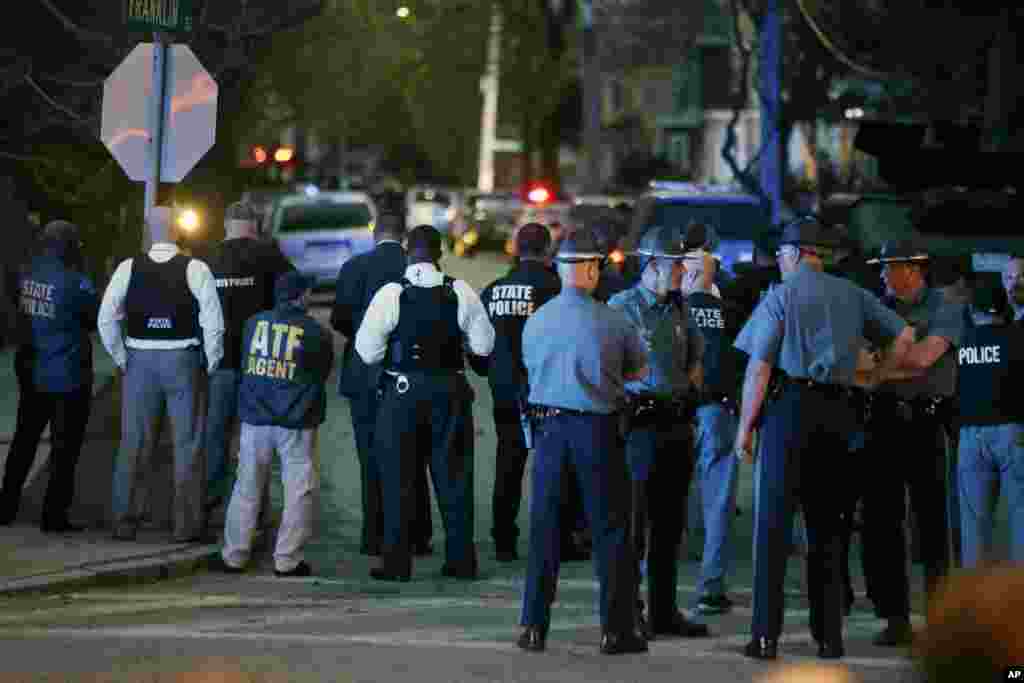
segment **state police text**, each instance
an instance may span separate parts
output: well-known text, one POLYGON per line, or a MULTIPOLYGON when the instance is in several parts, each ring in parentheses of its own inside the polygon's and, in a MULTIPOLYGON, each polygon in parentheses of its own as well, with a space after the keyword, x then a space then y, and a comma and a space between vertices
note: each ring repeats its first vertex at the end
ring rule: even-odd
POLYGON ((55 305, 53 301, 54 285, 27 279, 21 283, 21 292, 20 305, 22 312, 30 316, 50 318, 55 318, 55 305))
POLYGON ((490 316, 531 316, 534 310, 534 304, 532 300, 532 294, 533 286, 523 285, 502 285, 493 287, 491 301, 488 307, 490 316))
POLYGON ((283 323, 271 323, 265 320, 257 322, 248 351, 248 357, 245 370, 246 374, 281 379, 294 380, 296 367, 294 356, 296 350, 301 348, 304 331, 301 327, 294 326, 283 323))

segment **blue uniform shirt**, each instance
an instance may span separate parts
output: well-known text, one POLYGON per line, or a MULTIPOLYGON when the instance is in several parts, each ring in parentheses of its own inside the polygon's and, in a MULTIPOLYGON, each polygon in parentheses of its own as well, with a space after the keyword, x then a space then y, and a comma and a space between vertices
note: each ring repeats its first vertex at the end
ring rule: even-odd
POLYGON ((630 394, 639 395, 651 394, 680 396, 686 394, 690 388, 689 371, 701 360, 703 352, 703 340, 688 310, 688 304, 684 301, 673 301, 672 297, 661 303, 657 301, 655 294, 640 283, 613 296, 607 304, 612 308, 623 311, 640 334, 645 343, 648 353, 648 373, 644 379, 627 383, 626 388, 630 394))
POLYGON ((252 425, 268 425, 297 429, 317 427, 325 421, 325 384, 333 365, 333 345, 330 333, 304 311, 287 302, 251 317, 245 324, 241 352, 241 382, 239 392, 239 420, 252 425))
POLYGON ((924 288, 916 300, 908 303, 893 298, 889 303, 896 313, 904 317, 915 329, 915 339, 919 341, 929 336, 941 337, 950 342, 951 346, 922 376, 915 379, 886 382, 877 387, 878 392, 905 398, 936 395, 951 396, 955 393, 957 364, 956 347, 960 346, 964 330, 965 305, 948 301, 942 291, 936 288, 924 288))
POLYGON ((900 334, 906 325, 905 321, 880 301, 876 296, 847 280, 817 271, 807 265, 802 265, 789 278, 766 294, 740 332, 734 345, 751 357, 778 368, 791 377, 811 379, 819 382, 852 385, 863 338, 881 347, 900 334))
POLYGON ((620 409, 625 401, 625 373, 634 371, 646 365, 646 351, 638 332, 621 311, 614 310, 579 289, 567 287, 557 296, 542 306, 527 320, 523 333, 523 356, 530 386, 529 403, 610 415, 620 409))
POLYGON ((98 292, 90 279, 78 272, 67 268, 56 256, 46 255, 36 259, 19 281, 19 311, 27 320, 31 335, 30 343, 34 350, 33 377, 36 388, 41 391, 61 393, 73 391, 92 383, 93 378, 91 330, 95 329, 99 302, 98 292))

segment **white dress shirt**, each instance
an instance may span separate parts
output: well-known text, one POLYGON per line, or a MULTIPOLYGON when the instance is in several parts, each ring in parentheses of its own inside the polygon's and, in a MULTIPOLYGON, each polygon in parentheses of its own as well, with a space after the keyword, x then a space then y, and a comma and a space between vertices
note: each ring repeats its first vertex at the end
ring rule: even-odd
MULTIPOLYGON (((136 349, 179 349, 199 345, 200 341, 196 338, 181 340, 144 340, 123 336, 122 322, 125 317, 124 303, 131 277, 132 258, 123 261, 116 269, 104 293, 98 316, 97 327, 103 344, 117 366, 124 370, 126 363, 126 347, 136 349)), ((208 368, 211 373, 217 367, 223 356, 224 321, 214 278, 208 266, 194 257, 188 264, 186 275, 188 286, 199 305, 199 323, 203 331, 208 368)), ((175 244, 161 242, 154 244, 148 254, 156 262, 164 264, 180 252, 175 244)))
MULTIPOLYGON (((355 338, 355 349, 366 364, 377 364, 385 358, 389 337, 398 325, 400 309, 399 301, 403 286, 398 283, 389 283, 380 288, 371 300, 355 338)), ((458 302, 458 325, 467 338, 470 351, 476 355, 485 356, 490 354, 494 344, 495 332, 478 294, 464 281, 455 279, 453 286, 458 302)), ((433 287, 443 285, 443 273, 430 263, 418 263, 406 267, 405 276, 415 287, 433 287)))

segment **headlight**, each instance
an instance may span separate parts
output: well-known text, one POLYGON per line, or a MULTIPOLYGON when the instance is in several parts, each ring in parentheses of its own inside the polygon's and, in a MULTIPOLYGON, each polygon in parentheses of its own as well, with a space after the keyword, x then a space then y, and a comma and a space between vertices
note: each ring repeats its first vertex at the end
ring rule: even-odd
POLYGON ((478 241, 479 237, 478 233, 474 230, 470 230, 465 233, 463 237, 463 241, 467 246, 471 246, 475 245, 478 241))

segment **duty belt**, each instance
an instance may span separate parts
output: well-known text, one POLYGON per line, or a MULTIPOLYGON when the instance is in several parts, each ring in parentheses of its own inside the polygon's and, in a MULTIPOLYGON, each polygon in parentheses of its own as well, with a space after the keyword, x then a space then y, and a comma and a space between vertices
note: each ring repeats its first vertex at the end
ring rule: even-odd
POLYGON ((695 409, 694 403, 681 396, 668 397, 664 398, 647 396, 632 396, 630 400, 630 414, 632 421, 637 422, 653 421, 659 419, 692 419, 695 409))
POLYGON ((854 387, 832 383, 823 383, 812 379, 799 377, 792 377, 777 369, 773 369, 766 392, 766 402, 771 403, 778 399, 788 386, 798 386, 815 391, 827 396, 853 398, 857 393, 854 387))
POLYGON ((910 421, 918 417, 926 416, 931 418, 944 419, 948 416, 949 409, 952 401, 951 397, 940 395, 923 396, 907 398, 885 395, 873 395, 871 402, 871 414, 879 414, 883 411, 887 414, 892 414, 906 421, 910 421))
POLYGON ((591 412, 559 407, 548 406, 535 404, 528 404, 525 411, 528 418, 532 420, 539 420, 563 415, 576 416, 609 416, 601 413, 591 412))

